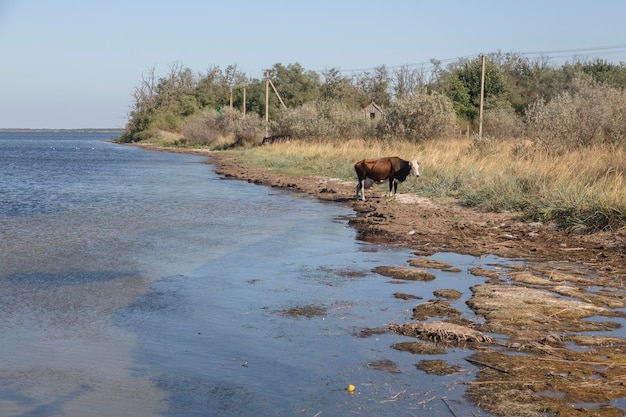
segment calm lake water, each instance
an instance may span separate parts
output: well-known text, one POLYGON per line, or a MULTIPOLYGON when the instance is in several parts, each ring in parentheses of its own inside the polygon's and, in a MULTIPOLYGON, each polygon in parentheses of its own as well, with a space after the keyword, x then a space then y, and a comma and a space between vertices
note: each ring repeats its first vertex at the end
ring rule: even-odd
POLYGON ((258 416, 450 416, 449 404, 460 415, 487 415, 465 400, 463 380, 472 380, 476 369, 463 359, 472 352, 452 349, 445 355, 429 355, 426 359, 444 359, 464 372, 450 376, 431 376, 414 367, 423 357, 391 349, 392 344, 409 339, 389 333, 360 338, 359 331, 410 320, 416 300, 396 300, 394 292, 404 292, 432 299, 435 288, 459 288, 465 295, 452 305, 467 313, 468 287, 482 281, 466 271, 490 260, 444 253, 433 256, 463 270, 459 273, 437 272, 436 281, 397 284, 370 271, 378 265, 405 266, 411 252, 359 241, 347 221, 354 213, 344 206, 320 203, 303 196, 245 182, 220 179, 204 157, 148 151, 106 142, 111 133, 6 133, 0 135, 0 416, 258 416), (377 369, 376 363, 395 363, 398 372, 377 369), (308 318, 287 313, 307 309, 318 313, 308 318), (353 396, 345 390, 349 383, 357 387, 353 396))

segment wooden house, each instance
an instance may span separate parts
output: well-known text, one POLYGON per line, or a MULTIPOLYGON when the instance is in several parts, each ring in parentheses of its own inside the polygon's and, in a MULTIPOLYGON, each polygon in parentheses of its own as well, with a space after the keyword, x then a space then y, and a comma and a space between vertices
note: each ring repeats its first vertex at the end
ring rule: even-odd
POLYGON ((381 108, 373 101, 368 106, 363 109, 364 115, 365 113, 366 118, 371 119, 376 119, 382 116, 383 112, 381 108))

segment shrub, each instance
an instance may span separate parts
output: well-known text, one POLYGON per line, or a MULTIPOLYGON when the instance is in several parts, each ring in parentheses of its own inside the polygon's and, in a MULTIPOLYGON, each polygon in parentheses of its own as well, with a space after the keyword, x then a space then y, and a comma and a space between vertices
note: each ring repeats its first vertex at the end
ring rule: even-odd
POLYGON ((451 102, 447 97, 437 93, 430 94, 420 93, 411 97, 398 100, 387 110, 377 129, 379 135, 386 139, 405 139, 416 142, 452 136, 458 128, 457 118, 451 102))
POLYGON ((547 103, 542 100, 535 102, 526 112, 527 123, 530 135, 534 141, 553 152, 560 153, 601 144, 626 144, 626 91, 593 82, 589 77, 579 76, 573 82, 570 90, 562 93, 547 103))
POLYGON ((258 115, 254 113, 243 114, 237 110, 224 109, 221 113, 211 109, 203 112, 193 117, 187 119, 182 129, 182 133, 187 143, 191 145, 213 146, 224 147, 226 142, 229 146, 234 144, 245 146, 261 144, 264 133, 265 125, 258 115))
POLYGON ((523 136, 525 127, 523 121, 517 116, 512 108, 495 108, 485 110, 483 118, 483 132, 488 135, 498 139, 518 138, 523 136))
POLYGON ((227 123, 228 119, 221 114, 212 109, 203 112, 191 118, 187 119, 181 131, 186 141, 190 144, 195 145, 210 146, 227 134, 227 123))
POLYGON ((317 109, 314 103, 310 102, 296 108, 288 109, 281 109, 278 119, 272 133, 276 135, 289 135, 295 138, 307 139, 321 136, 326 137, 332 134, 328 126, 324 126, 319 120, 317 109))
POLYGON ((293 109, 285 109, 281 110, 278 120, 273 130, 273 134, 280 135, 289 135, 295 138, 306 139, 329 139, 363 137, 367 135, 371 125, 362 112, 350 109, 345 105, 337 101, 327 100, 315 103, 311 102, 293 109))
POLYGON ((338 101, 328 100, 317 101, 316 108, 321 119, 326 121, 334 132, 333 133, 334 137, 349 138, 359 138, 371 136, 371 129, 373 125, 368 118, 364 115, 362 111, 351 109, 344 104, 338 101))
POLYGON ((249 113, 244 116, 239 111, 233 110, 232 120, 230 127, 235 139, 235 145, 244 146, 258 145, 261 144, 265 133, 265 122, 255 113, 249 113))

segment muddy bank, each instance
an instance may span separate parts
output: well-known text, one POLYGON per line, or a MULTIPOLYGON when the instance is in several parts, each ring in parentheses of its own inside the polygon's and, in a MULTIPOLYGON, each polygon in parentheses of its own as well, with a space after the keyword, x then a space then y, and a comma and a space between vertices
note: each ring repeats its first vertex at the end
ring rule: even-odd
POLYGON ((276 174, 269 170, 248 168, 236 162, 231 156, 220 153, 211 153, 211 161, 216 164, 218 173, 224 176, 307 193, 323 200, 350 204, 358 214, 353 224, 359 231, 373 239, 385 240, 392 244, 402 245, 425 252, 446 251, 475 255, 492 254, 504 257, 526 258, 538 260, 577 262, 586 264, 604 274, 619 274, 626 277, 626 231, 615 233, 596 233, 592 235, 576 235, 557 230, 554 225, 538 223, 524 223, 516 220, 515 214, 503 213, 484 213, 462 207, 454 202, 437 203, 425 198, 402 193, 402 184, 399 188, 400 193, 395 200, 386 199, 384 186, 375 187, 365 203, 354 199, 356 181, 348 182, 322 177, 299 177, 276 174))
MULTIPOLYGON (((591 334, 622 327, 624 323, 626 293, 623 286, 626 275, 626 233, 598 233, 591 235, 573 235, 559 230, 553 225, 519 222, 514 214, 484 213, 462 207, 453 201, 442 203, 402 193, 393 201, 385 197, 385 187, 374 188, 367 202, 355 200, 355 183, 320 177, 296 177, 277 174, 265 169, 250 169, 236 162, 230 155, 211 153, 211 161, 221 176, 306 193, 321 199, 351 205, 357 214, 351 221, 362 239, 407 247, 419 258, 408 261, 412 268, 387 267, 375 272, 401 279, 432 279, 429 269, 446 269, 450 266, 429 264, 426 256, 438 252, 453 252, 478 256, 491 254, 506 258, 525 259, 529 266, 489 265, 471 272, 486 279, 485 284, 472 287, 473 296, 467 303, 485 322, 475 323, 446 308, 446 289, 436 292, 434 300, 416 301, 413 322, 389 325, 386 330, 415 338, 416 342, 404 342, 392 347, 414 353, 441 352, 450 347, 471 348, 475 353, 468 361, 478 367, 477 379, 468 386, 468 396, 485 410, 500 416, 620 416, 624 414, 626 391, 626 339, 591 334), (437 321, 423 322, 434 317, 437 321)), ((430 370, 430 361, 421 361, 426 372, 448 372, 445 364, 438 363, 430 370)), ((411 298, 411 294, 403 294, 402 299, 411 298)))
MULTIPOLYGON (((463 207, 453 201, 435 201, 408 194, 401 194, 391 201, 385 195, 385 187, 375 187, 365 203, 355 199, 355 183, 322 177, 281 175, 266 169, 251 169, 236 162, 233 157, 220 152, 173 150, 209 156, 220 176, 306 193, 322 200, 351 205, 357 215, 350 221, 361 239, 406 247, 412 250, 416 258, 406 260, 409 267, 388 266, 372 271, 398 281, 433 280, 435 270, 454 272, 456 268, 443 264, 433 264, 427 256, 439 252, 451 252, 478 256, 490 254, 525 261, 524 263, 488 264, 469 272, 484 279, 484 283, 471 288, 472 296, 466 303, 481 321, 473 321, 448 304, 457 294, 444 286, 433 293, 434 298, 424 300, 412 294, 398 293, 393 295, 400 300, 416 299, 412 320, 407 323, 381 323, 381 328, 361 330, 361 337, 392 331, 404 340, 389 347, 416 355, 418 369, 436 375, 453 374, 462 370, 424 355, 441 354, 452 348, 471 349, 467 371, 476 374, 475 380, 467 384, 467 395, 475 404, 494 415, 503 416, 623 416, 626 409, 626 317, 624 282, 626 275, 626 231, 588 235, 573 235, 557 229, 554 225, 519 222, 513 213, 483 213, 463 207)), ((316 305, 281 313, 298 316, 317 313, 316 305)), ((394 373, 394 367, 376 363, 371 366, 394 373)))

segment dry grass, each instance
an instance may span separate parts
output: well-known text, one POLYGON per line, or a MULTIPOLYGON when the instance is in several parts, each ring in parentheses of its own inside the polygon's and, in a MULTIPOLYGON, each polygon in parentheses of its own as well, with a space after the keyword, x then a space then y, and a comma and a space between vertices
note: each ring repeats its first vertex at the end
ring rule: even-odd
POLYGON ((626 153, 622 147, 597 146, 561 155, 554 155, 527 141, 516 139, 497 141, 456 138, 421 143, 376 141, 356 139, 325 141, 295 141, 233 151, 241 162, 250 166, 274 169, 282 173, 297 175, 317 175, 354 180, 353 164, 360 159, 394 155, 406 159, 419 159, 422 176, 418 179, 408 179, 403 186, 404 192, 413 192, 431 198, 456 198, 466 205, 484 210, 518 212, 523 219, 539 221, 554 221, 574 231, 617 230, 626 226, 626 153))

